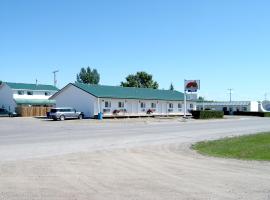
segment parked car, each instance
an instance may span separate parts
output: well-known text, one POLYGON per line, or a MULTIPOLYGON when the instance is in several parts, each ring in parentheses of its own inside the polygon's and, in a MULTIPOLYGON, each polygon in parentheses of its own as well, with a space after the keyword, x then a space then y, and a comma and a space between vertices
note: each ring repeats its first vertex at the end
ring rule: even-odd
POLYGON ((0 108, 0 117, 13 117, 17 116, 17 113, 13 112, 11 112, 3 108, 0 108))
POLYGON ((54 120, 60 120, 62 121, 66 119, 83 119, 84 117, 84 116, 83 112, 80 112, 76 111, 76 109, 69 107, 60 107, 58 108, 52 108, 50 112, 47 113, 47 117, 54 120))

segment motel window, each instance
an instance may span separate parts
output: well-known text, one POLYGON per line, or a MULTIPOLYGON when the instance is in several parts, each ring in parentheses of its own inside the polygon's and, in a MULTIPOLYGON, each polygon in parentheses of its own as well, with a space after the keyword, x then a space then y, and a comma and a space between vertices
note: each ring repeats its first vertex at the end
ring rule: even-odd
POLYGON ((156 103, 151 103, 151 108, 156 108, 156 103))
POLYGON ((190 104, 190 109, 193 109, 193 104, 190 104))
POLYGON ((247 107, 243 107, 242 109, 243 111, 247 111, 247 107))
POLYGON ((169 103, 169 108, 172 109, 173 107, 173 103, 169 103))
POLYGON ((20 90, 19 92, 18 90, 18 95, 24 95, 24 91, 20 90))
POLYGON ((45 92, 45 96, 50 96, 50 92, 45 92))
POLYGON ((27 91, 27 95, 33 95, 33 91, 27 91))
POLYGON ((182 109, 182 104, 180 103, 178 103, 178 109, 182 109))
POLYGON ((124 102, 118 102, 118 107, 120 108, 124 108, 124 102))
POLYGON ((105 101, 105 108, 110 108, 111 106, 111 102, 109 101, 105 101))
POLYGON ((141 104, 140 102, 141 108, 145 108, 146 106, 145 102, 141 102, 141 104))

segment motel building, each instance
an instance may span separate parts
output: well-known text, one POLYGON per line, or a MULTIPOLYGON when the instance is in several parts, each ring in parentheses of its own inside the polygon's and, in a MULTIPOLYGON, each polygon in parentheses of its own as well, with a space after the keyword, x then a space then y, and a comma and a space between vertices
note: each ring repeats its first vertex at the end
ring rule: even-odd
POLYGON ((214 110, 227 112, 231 113, 239 111, 242 112, 258 112, 259 110, 259 103, 256 101, 216 101, 210 102, 204 101, 206 102, 200 101, 198 101, 196 105, 197 105, 197 110, 214 110))
MULTIPOLYGON (((51 100, 49 100, 50 97, 58 91, 58 89, 52 85, 36 84, 23 83, 19 83, 3 82, 0 86, 0 108, 5 109, 10 112, 17 112, 18 115, 22 113, 18 113, 21 109, 22 108, 26 108, 29 110, 35 108, 39 110, 43 108, 51 107, 55 105, 55 101, 51 100)), ((40 116, 45 114, 43 113, 38 112, 37 114, 33 113, 26 116, 36 116, 34 115, 40 116)))
MULTIPOLYGON (((102 113, 104 117, 113 117, 160 116, 177 116, 184 115, 184 94, 177 91, 142 88, 138 88, 114 86, 108 86, 77 83, 70 83, 48 99, 56 102, 56 107, 73 107, 78 111, 82 111, 87 118, 93 118, 97 117, 98 113, 102 113)), ((196 108, 195 101, 187 100, 187 114, 190 114, 190 111, 196 108)))

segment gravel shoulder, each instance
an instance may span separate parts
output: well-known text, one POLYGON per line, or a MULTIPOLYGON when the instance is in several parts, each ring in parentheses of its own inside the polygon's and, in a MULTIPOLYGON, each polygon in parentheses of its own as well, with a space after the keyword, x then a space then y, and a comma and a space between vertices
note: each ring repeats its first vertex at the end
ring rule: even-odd
POLYGON ((211 139, 238 134, 245 134, 269 128, 269 121, 262 119, 249 119, 228 122, 190 122, 192 126, 180 124, 183 131, 179 131, 179 124, 169 123, 158 124, 156 128, 153 124, 129 125, 117 124, 111 125, 105 124, 104 127, 95 128, 82 122, 67 122, 64 127, 63 133, 56 127, 64 124, 51 125, 45 124, 45 129, 50 130, 50 128, 57 131, 54 136, 49 130, 46 138, 43 134, 44 126, 39 124, 39 131, 33 130, 34 135, 24 131, 29 130, 27 123, 31 124, 32 120, 27 120, 23 122, 12 122, 20 124, 21 130, 13 133, 13 129, 4 127, 5 133, 1 132, 0 137, 0 148, 7 148, 14 159, 6 160, 7 156, 0 153, 0 199, 84 199, 95 199, 99 200, 116 199, 143 199, 147 200, 182 199, 270 199, 270 162, 265 162, 215 158, 203 156, 190 149, 190 145, 196 141, 204 139, 211 139), (44 151, 49 145, 58 143, 63 152, 58 154, 55 153, 37 156, 42 151, 35 145, 41 145, 44 151), (18 150, 29 147, 36 148, 36 152, 27 157, 19 157, 18 150), (73 143, 75 146, 81 144, 89 147, 84 149, 79 148, 69 153, 64 149, 70 147, 65 142, 73 143), (81 129, 76 137, 69 134, 78 128, 75 123, 80 123, 81 129), (89 140, 87 133, 84 129, 93 131, 89 140), (91 148, 98 143, 100 148, 91 148), (113 132, 116 137, 110 137, 113 132), (233 128, 227 127, 230 125, 234 125, 233 128), (15 148, 13 154, 11 148, 15 148), (16 139, 21 137, 26 139, 16 139), (16 145, 21 147, 16 149, 16 145))

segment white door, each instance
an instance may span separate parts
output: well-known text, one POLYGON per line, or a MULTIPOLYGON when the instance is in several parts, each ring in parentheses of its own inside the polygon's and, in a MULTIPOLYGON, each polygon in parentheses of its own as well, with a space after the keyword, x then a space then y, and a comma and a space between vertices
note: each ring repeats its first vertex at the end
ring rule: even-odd
POLYGON ((131 101, 128 101, 127 104, 127 114, 132 114, 133 112, 133 106, 131 101))
POLYGON ((165 103, 162 103, 162 112, 163 114, 167 114, 167 103, 163 102, 165 103))

